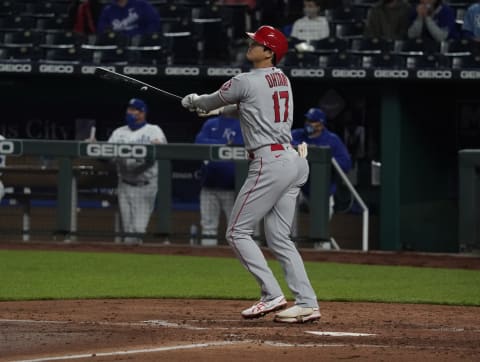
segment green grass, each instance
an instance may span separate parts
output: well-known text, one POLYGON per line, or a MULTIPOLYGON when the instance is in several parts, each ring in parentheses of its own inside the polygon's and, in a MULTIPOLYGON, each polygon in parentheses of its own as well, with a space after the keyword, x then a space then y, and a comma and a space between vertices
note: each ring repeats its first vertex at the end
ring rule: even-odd
MULTIPOLYGON (((259 289, 253 278, 236 259, 200 257, 132 254, 68 252, 34 251, 0 251, 0 300, 64 299, 87 298, 208 298, 231 299, 258 299, 259 289)), ((480 271, 428 268, 327 263, 316 263, 308 262, 306 266, 310 278, 320 300, 425 303, 480 306, 480 271)), ((283 278, 278 262, 269 262, 288 297, 291 298, 283 278)))

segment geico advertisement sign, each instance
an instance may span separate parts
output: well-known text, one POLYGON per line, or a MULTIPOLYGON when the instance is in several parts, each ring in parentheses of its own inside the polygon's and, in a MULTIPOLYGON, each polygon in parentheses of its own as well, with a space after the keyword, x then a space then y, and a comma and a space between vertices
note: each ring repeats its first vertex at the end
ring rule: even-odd
POLYGON ((218 150, 218 159, 223 160, 245 160, 246 158, 246 152, 244 148, 238 147, 219 147, 218 150))
MULTIPOLYGON (((90 144, 87 144, 83 154, 90 157, 109 157, 132 158, 143 158, 147 156, 147 147, 144 145, 132 145, 110 144, 99 144, 94 143, 90 144)), ((83 152, 80 152, 82 156, 83 152)))
POLYGON ((5 155, 11 155, 15 153, 15 146, 14 142, 10 141, 0 141, 0 154, 5 155))

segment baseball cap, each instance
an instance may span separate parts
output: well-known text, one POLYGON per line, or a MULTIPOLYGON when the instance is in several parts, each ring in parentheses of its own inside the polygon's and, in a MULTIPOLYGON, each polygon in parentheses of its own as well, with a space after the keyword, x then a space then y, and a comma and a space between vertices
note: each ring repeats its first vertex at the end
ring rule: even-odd
POLYGON ((134 108, 138 110, 146 113, 147 112, 147 108, 146 104, 143 100, 136 98, 132 98, 128 103, 128 107, 134 108))
POLYGON ((310 121, 313 122, 320 122, 325 125, 326 123, 326 114, 319 108, 310 108, 305 114, 304 116, 310 121))

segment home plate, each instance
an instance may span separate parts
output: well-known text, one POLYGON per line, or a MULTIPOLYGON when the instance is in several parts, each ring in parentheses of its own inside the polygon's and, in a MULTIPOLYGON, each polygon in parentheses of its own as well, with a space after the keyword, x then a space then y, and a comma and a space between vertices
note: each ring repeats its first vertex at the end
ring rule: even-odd
POLYGON ((371 336, 375 336, 376 334, 361 333, 343 332, 323 331, 306 331, 306 333, 312 334, 320 336, 326 336, 347 337, 356 337, 371 336))

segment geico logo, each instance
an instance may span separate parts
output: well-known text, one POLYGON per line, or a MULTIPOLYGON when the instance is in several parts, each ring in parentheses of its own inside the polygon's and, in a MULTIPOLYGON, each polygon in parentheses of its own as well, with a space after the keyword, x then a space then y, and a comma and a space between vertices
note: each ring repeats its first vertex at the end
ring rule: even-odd
POLYGON ((143 145, 126 145, 104 144, 88 144, 86 150, 87 156, 96 157, 120 157, 141 158, 146 157, 147 153, 147 147, 143 145))
POLYGON ((84 74, 94 74, 95 70, 96 67, 94 66, 82 66, 81 69, 81 73, 84 74))
POLYGON ((440 71, 442 70, 420 70, 416 72, 417 78, 422 78, 422 79, 426 78, 431 79, 450 79, 452 76, 452 72, 448 70, 440 71))
POLYGON ((364 70, 359 70, 339 69, 335 69, 331 72, 333 77, 342 78, 365 78, 366 76, 366 71, 364 70))
POLYGON ((14 152, 14 143, 10 141, 0 141, 0 154, 13 154, 14 152))
POLYGON ((194 76, 199 75, 199 68, 195 67, 166 67, 165 70, 165 74, 168 75, 179 75, 194 76))
POLYGON ((295 68, 291 70, 290 75, 293 77, 324 77, 325 73, 323 69, 297 69, 295 68))
POLYGON ((123 68, 123 73, 126 74, 145 75, 155 75, 159 72, 158 71, 156 67, 139 67, 131 66, 127 66, 123 68))
POLYGON ((241 73, 241 69, 239 68, 208 68, 207 71, 207 75, 210 76, 233 76, 241 73))
POLYGON ((0 72, 19 72, 17 73, 26 72, 31 72, 32 70, 32 66, 29 64, 0 64, 0 72))
POLYGON ((71 65, 49 65, 41 64, 39 68, 40 73, 73 73, 75 68, 71 65))
POLYGON ((409 74, 409 70, 375 70, 374 73, 374 77, 377 78, 408 78, 409 74))
POLYGON ((219 157, 219 159, 226 160, 245 160, 246 158, 246 152, 243 148, 237 147, 220 147, 218 151, 219 157))
POLYGON ((461 71, 460 76, 461 79, 479 79, 480 77, 480 71, 467 71, 463 70, 465 71, 461 71))

